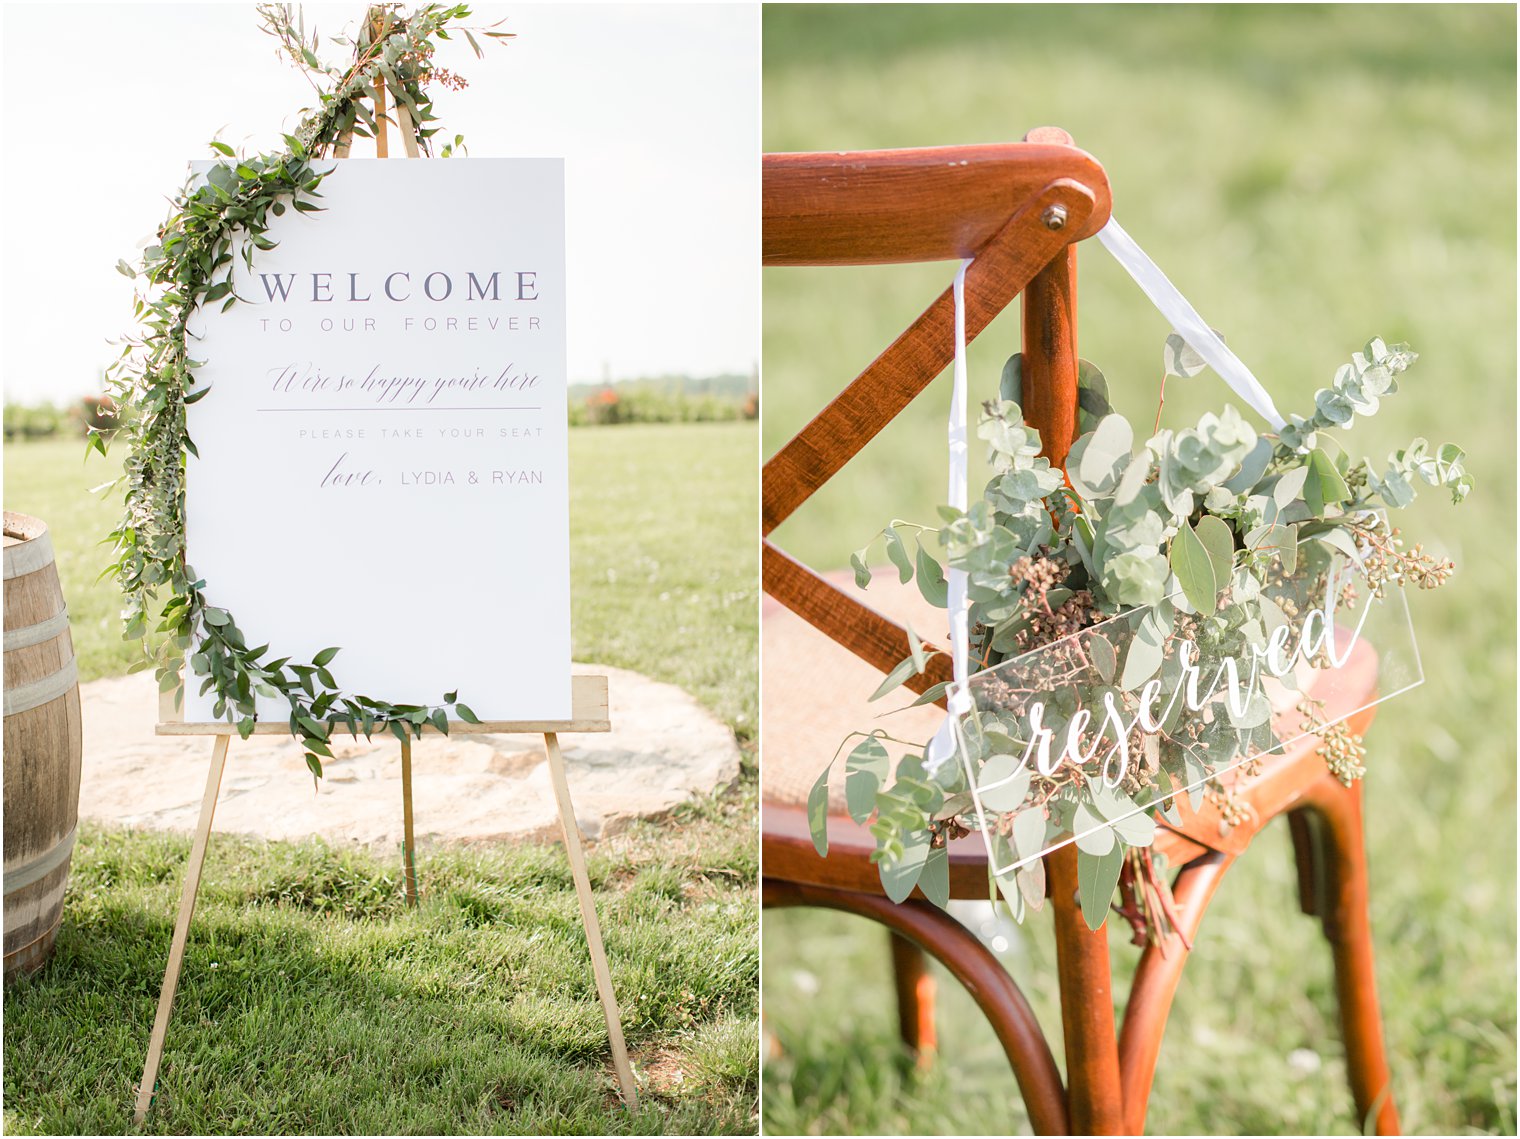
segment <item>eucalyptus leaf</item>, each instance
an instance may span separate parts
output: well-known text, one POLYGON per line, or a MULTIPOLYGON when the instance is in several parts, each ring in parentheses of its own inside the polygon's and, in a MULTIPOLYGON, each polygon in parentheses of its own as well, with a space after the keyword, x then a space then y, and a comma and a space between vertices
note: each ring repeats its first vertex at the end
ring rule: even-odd
POLYGON ((1036 806, 1022 811, 1014 817, 1012 829, 1014 845, 1020 861, 1031 859, 1043 853, 1046 845, 1047 822, 1043 810, 1036 806))
POLYGON ((1167 377, 1190 378, 1198 374, 1208 366, 1206 361, 1190 346, 1180 334, 1174 331, 1166 337, 1163 355, 1163 366, 1167 377))
POLYGON ((977 778, 978 794, 984 809, 999 813, 1004 813, 1016 810, 1024 803, 1033 775, 1027 767, 1018 767, 1019 760, 1010 754, 999 754, 991 757, 983 764, 977 778))
POLYGON ((1262 691, 1252 691, 1246 703, 1244 712, 1238 712, 1235 701, 1227 697, 1224 703, 1231 724, 1238 729, 1248 729, 1264 725, 1270 720, 1272 711, 1270 702, 1262 691))
POLYGON ((1129 462, 1133 444, 1133 433, 1128 422, 1123 416, 1111 414, 1101 419, 1090 436, 1084 436, 1088 441, 1081 455, 1079 464, 1081 481, 1093 492, 1085 497, 1112 492, 1117 485, 1124 465, 1129 462))
POLYGON ((1134 804, 1132 800, 1117 789, 1108 785, 1102 778, 1090 774, 1086 780, 1087 792, 1093 807, 1103 819, 1114 820, 1133 810, 1134 804))
POLYGON ((1217 516, 1205 515, 1196 524, 1195 533, 1206 549, 1214 571, 1216 590, 1221 590, 1230 582, 1233 570, 1234 540, 1230 526, 1217 516))
POLYGON ((1093 666, 1105 684, 1112 684, 1117 666, 1117 654, 1111 642, 1101 634, 1093 633, 1083 638, 1084 648, 1093 666))
POLYGON ((1114 492, 1114 504, 1118 507, 1126 506, 1134 502, 1145 486, 1151 469, 1148 462, 1133 458, 1124 471, 1114 492))
POLYGON ((889 526, 884 529, 885 545, 888 557, 898 569, 901 583, 905 584, 913 577, 913 565, 904 542, 895 527, 889 526))
POLYGON ((926 656, 924 648, 920 639, 910 625, 905 625, 905 632, 910 648, 910 658, 913 663, 915 674, 922 674, 926 666, 926 656))
POLYGON ((914 658, 910 655, 898 664, 884 679, 869 699, 874 701, 886 695, 904 683, 912 676, 919 673, 914 658))
POLYGON ((1317 515, 1322 512, 1323 505, 1343 503, 1352 497, 1350 489, 1333 461, 1323 449, 1315 448, 1309 455, 1310 481, 1315 482, 1318 507, 1311 505, 1311 512, 1317 515))
POLYGON ((822 771, 810 790, 807 802, 807 814, 812 841, 820 857, 826 857, 828 852, 828 837, 827 828, 829 789, 828 785, 832 764, 828 764, 822 771))
POLYGON ((1173 540, 1170 549, 1170 564, 1187 599, 1197 611, 1206 615, 1215 612, 1219 587, 1210 550, 1192 526, 1184 525, 1173 540))
POLYGON ((1148 847, 1153 843, 1156 829, 1154 820, 1143 810, 1133 811, 1120 817, 1109 821, 1118 839, 1130 848, 1148 847))
POLYGON ((1297 537, 1293 527, 1281 524, 1271 524, 1252 531, 1246 538, 1247 549, 1260 556, 1275 556, 1281 561, 1285 574, 1293 574, 1297 563, 1297 537))
POLYGON ((1273 455, 1274 447, 1269 439, 1261 436, 1244 459, 1238 472, 1223 484, 1224 488, 1234 495, 1243 494, 1253 489, 1262 478, 1273 455))
POLYGON ((1010 401, 1018 405, 1022 405, 1022 354, 1016 353, 1005 362, 1001 374, 999 386, 999 396, 1001 400, 1010 401))
POLYGON ((1261 614, 1265 633, 1269 638, 1276 629, 1289 626, 1289 622, 1286 615, 1279 605, 1270 598, 1263 595, 1258 598, 1256 603, 1261 614))
POLYGON ((1016 884, 1029 910, 1038 911, 1042 908, 1045 897, 1047 885, 1045 866, 1042 860, 1037 859, 1015 870, 1016 884))
MULTIPOLYGON (((916 580, 921 594, 930 605, 940 609, 946 608, 948 601, 947 583, 942 565, 926 552, 920 539, 917 550, 917 567, 916 580)), ((857 582, 860 577, 857 570, 857 582)))
POLYGON ((1289 469, 1280 476, 1272 491, 1272 496, 1280 510, 1285 508, 1302 495, 1303 490, 1309 471, 1307 466, 1300 466, 1289 469))
POLYGON ((1114 832, 1105 818, 1084 801, 1076 804, 1072 827, 1078 850, 1089 855, 1106 855, 1115 846, 1116 840, 1114 832))
MULTIPOLYGON (((1022 923, 1025 911, 1024 899, 1018 885, 1016 871, 1000 875, 993 874, 993 866, 989 864, 989 877, 991 884, 989 891, 989 901, 996 903, 997 896, 1001 895, 1010 914, 1015 922, 1022 923)), ((1000 858, 998 864, 1002 864, 1004 860, 1000 858)), ((994 842, 995 850, 998 844, 994 842)))
POLYGON ((857 824, 864 824, 873 812, 877 793, 888 774, 889 756, 881 741, 874 737, 868 737, 860 742, 851 752, 846 762, 846 801, 849 814, 857 824))
POLYGON ((862 589, 867 588, 872 578, 872 573, 865 560, 867 549, 861 549, 851 554, 850 559, 851 566, 854 571, 856 586, 862 589))
POLYGON ((1183 755, 1186 779, 1185 786, 1189 799, 1191 810, 1197 812, 1200 808, 1203 800, 1204 790, 1203 786, 1208 777, 1208 773, 1201 759, 1189 748, 1184 748, 1183 755))
POLYGON ((1346 531, 1338 527, 1334 527, 1317 533, 1313 536, 1336 551, 1343 554, 1354 562, 1359 562, 1361 556, 1354 541, 1346 531))
POLYGON ((1084 920, 1090 929, 1096 931, 1102 927, 1106 919, 1125 859, 1125 847, 1116 843, 1105 855, 1091 855, 1079 849, 1077 858, 1078 866, 1078 889, 1084 920))
POLYGON ((1126 691, 1135 691, 1154 676, 1162 664, 1165 639, 1143 623, 1130 639, 1120 680, 1120 687, 1126 691))
POLYGON ((1078 359, 1078 434, 1084 434, 1093 430, 1102 418, 1112 413, 1108 382, 1099 367, 1084 359, 1078 359))
POLYGON ((903 854, 897 859, 883 858, 878 862, 878 871, 885 894, 896 904, 906 900, 917 884, 930 850, 930 844, 927 832, 914 832, 903 836, 903 854))
POLYGON ((1158 794, 1158 798, 1163 804, 1160 809, 1163 817, 1174 826, 1181 826, 1182 819, 1176 796, 1173 792, 1173 780, 1164 767, 1160 767, 1155 773, 1158 794))
POLYGON ((949 864, 947 848, 942 845, 930 849, 926 857, 917 882, 918 887, 929 901, 942 909, 949 905, 949 864))
POLYGON ((927 689, 906 707, 911 708, 933 703, 940 699, 951 685, 951 681, 945 681, 936 684, 927 689))

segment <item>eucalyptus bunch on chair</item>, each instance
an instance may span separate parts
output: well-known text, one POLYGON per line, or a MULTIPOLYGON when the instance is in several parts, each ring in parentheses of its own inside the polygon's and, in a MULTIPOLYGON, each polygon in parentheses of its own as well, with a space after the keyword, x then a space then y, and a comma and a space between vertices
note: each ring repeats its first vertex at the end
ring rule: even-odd
MULTIPOLYGON (((1021 418, 1020 356, 1005 365, 998 398, 984 404, 976 431, 987 447, 994 476, 967 512, 941 506, 939 528, 894 522, 879 534, 903 584, 914 579, 931 604, 946 606, 945 564, 967 575, 969 664, 978 698, 957 722, 960 762, 934 761, 923 747, 902 756, 891 779, 885 732, 868 733, 846 758, 846 804, 856 823, 871 823, 884 891, 899 902, 917 886, 940 906, 948 901, 946 840, 984 830, 993 880, 1017 919, 1045 898, 1042 852, 1075 836, 1083 917, 1096 930, 1106 918, 1116 888, 1137 936, 1158 939, 1172 926, 1169 892, 1150 849, 1159 819, 1181 825, 1181 798, 1195 811, 1207 795, 1228 825, 1235 807, 1225 774, 1285 745, 1284 723, 1321 737, 1320 754, 1347 785, 1362 775, 1360 741, 1323 716, 1310 691, 1316 671, 1344 663, 1335 612, 1381 598, 1390 587, 1442 585, 1454 569, 1449 561, 1404 544, 1387 513, 1410 505, 1420 484, 1446 489, 1457 503, 1472 489, 1460 448, 1417 439, 1382 462, 1352 457, 1336 436, 1391 395, 1416 355, 1373 338, 1316 394, 1313 414, 1293 417, 1275 434, 1259 434, 1229 405, 1181 431, 1158 429, 1137 451, 1131 423, 1110 408, 1102 374, 1081 363, 1079 432, 1062 473, 1041 456, 1041 439, 1021 418), (903 531, 916 530, 914 554, 903 531)), ((826 855, 830 761, 811 791, 808 810, 814 845, 826 855)), ((924 670, 929 652, 910 630, 911 655, 887 676, 873 700, 924 670)), ((1204 363, 1174 334, 1165 350, 1167 375, 1194 375, 1204 363)), ((868 546, 851 558, 859 586, 869 584, 868 546)), ((929 688, 914 704, 944 698, 948 684, 929 688)))

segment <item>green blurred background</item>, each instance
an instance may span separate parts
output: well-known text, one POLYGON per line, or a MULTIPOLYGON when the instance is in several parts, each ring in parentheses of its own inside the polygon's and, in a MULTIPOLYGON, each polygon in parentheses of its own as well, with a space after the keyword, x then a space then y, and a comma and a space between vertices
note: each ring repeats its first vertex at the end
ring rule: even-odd
MULTIPOLYGON (((1447 590, 1410 597, 1429 679, 1421 690, 1385 704, 1369 738, 1368 813, 1378 971, 1398 1101, 1409 1132, 1515 1132, 1515 610, 1516 16, 1512 6, 776 6, 764 9, 764 145, 767 151, 856 149, 1016 140, 1035 125, 1061 125, 1107 168, 1117 217, 1258 375, 1284 411, 1309 412, 1313 394, 1370 335, 1407 341, 1422 355, 1397 395, 1350 437, 1355 450, 1378 456, 1418 435, 1467 447, 1479 490, 1460 508, 1430 493, 1405 515, 1405 532, 1454 558, 1460 571, 1447 590)), ((1152 1133, 1354 1133, 1327 951, 1313 922, 1296 914, 1289 839, 1279 824, 1235 868, 1208 915, 1169 1025, 1148 1123, 1152 1133)), ((969 999, 941 973, 941 1062, 917 1076, 896 1041, 885 932, 839 915, 788 910, 767 915, 764 937, 765 1017, 782 1050, 765 1069, 765 1129, 771 1133, 981 1133, 1028 1128, 995 1038, 969 999)), ((763 448, 770 456, 950 282, 953 264, 764 272, 763 448)), ((774 536, 782 546, 821 568, 838 567, 892 516, 930 522, 943 492, 948 376, 943 376, 774 536)), ((1106 371, 1118 410, 1147 427, 1154 416, 1165 322, 1095 241, 1080 262, 1080 353, 1106 371)), ((1058 1040, 1049 922, 1038 916, 1011 939, 1006 960, 1058 1040)), ((1017 306, 993 323, 970 350, 972 401, 988 397, 1019 337, 1017 306)), ((1169 387, 1165 421, 1179 427, 1233 396, 1211 373, 1169 387)), ((1112 937, 1115 966, 1126 979, 1136 951, 1112 937)))

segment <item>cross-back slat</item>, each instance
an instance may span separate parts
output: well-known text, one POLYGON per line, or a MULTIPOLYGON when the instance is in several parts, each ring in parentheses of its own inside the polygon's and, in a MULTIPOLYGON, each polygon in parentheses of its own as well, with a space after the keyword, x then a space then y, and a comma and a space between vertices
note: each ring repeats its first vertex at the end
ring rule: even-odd
MULTIPOLYGON (((948 287, 890 346, 796 436, 765 464, 763 480, 763 533, 769 533, 846 464, 954 359, 954 311, 952 291, 948 287)), ((1046 186, 1029 199, 976 254, 965 280, 965 332, 969 344, 1069 242, 1065 227, 1053 230, 1039 220, 1046 210, 1057 205, 1068 211, 1066 225, 1081 225, 1093 214, 1094 197, 1080 184, 1064 178, 1046 186)))
MULTIPOLYGON (((851 652, 886 672, 907 656, 909 652, 904 628, 841 591, 767 541, 762 546, 762 581, 765 591, 851 652)), ((942 654, 929 658, 924 674, 909 679, 907 686, 920 694, 936 684, 951 679, 950 659, 942 654)))
POLYGON ((1028 142, 859 152, 776 154, 764 156, 763 205, 763 263, 771 266, 909 263, 958 259, 981 251, 1025 203, 1055 180, 1070 179, 1084 185, 1096 199, 1090 225, 1068 224, 1067 240, 1079 240, 1095 233, 1110 211, 1108 184, 1096 159, 1073 147, 1064 132, 1032 132, 1028 142))
MULTIPOLYGON (((1094 159, 1069 145, 1065 133, 1042 128, 1024 144, 860 153, 766 156, 763 168, 766 265, 866 264, 973 256, 965 281, 965 329, 968 342, 1025 289, 1025 417, 1041 430, 1053 463, 1062 463, 1075 425, 1074 298, 1069 245, 1105 224, 1111 207, 1107 179, 1094 159), (1042 330, 1047 311, 1056 317, 1042 330)), ((885 672, 908 654, 907 632, 777 549, 767 537, 878 433, 954 359, 953 294, 948 288, 867 368, 764 466, 762 582, 766 591, 831 638, 885 672)), ((907 686, 920 693, 949 676, 947 658, 939 656, 907 686)))

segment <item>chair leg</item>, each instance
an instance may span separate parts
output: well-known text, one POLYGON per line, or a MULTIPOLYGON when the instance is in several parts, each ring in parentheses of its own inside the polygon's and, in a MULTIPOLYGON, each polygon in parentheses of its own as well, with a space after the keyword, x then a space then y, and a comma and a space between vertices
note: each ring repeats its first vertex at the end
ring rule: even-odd
POLYGON ((1046 856, 1045 864, 1053 912, 1067 1067, 1067 1102, 1072 1134, 1084 1135, 1110 1135, 1127 1134, 1114 1015, 1112 978, 1106 924, 1095 931, 1088 929, 1077 899, 1077 848, 1070 844, 1046 856))
POLYGON ((1322 880, 1321 869, 1324 863, 1322 848, 1323 843, 1315 813, 1309 809, 1298 809, 1289 812, 1287 816, 1296 865, 1300 909, 1306 916, 1320 917, 1320 900, 1325 894, 1325 884, 1322 880))
MULTIPOLYGON (((1149 1097, 1168 1017, 1190 951, 1179 937, 1168 936, 1165 955, 1157 944, 1150 944, 1144 949, 1130 990, 1119 1041, 1125 1112, 1129 1131, 1133 1134, 1143 1134, 1149 1097)), ((1233 859, 1231 855, 1215 852, 1187 864, 1178 874, 1172 889, 1174 904, 1188 942, 1195 943, 1203 916, 1233 859)))
POLYGON ((917 1066, 922 1069, 930 1066, 937 1048, 934 1013, 935 1009, 935 980, 928 970, 926 956, 920 947, 895 932, 889 934, 892 954, 901 1035, 906 1046, 915 1053, 917 1066))
POLYGON ((1060 1075, 1048 1043, 1029 1004, 1002 964, 969 930, 931 903, 914 899, 897 905, 883 895, 872 895, 768 878, 763 880, 762 902, 768 908, 817 907, 838 910, 871 919, 914 943, 939 961, 963 984, 989 1020, 1009 1060, 1036 1135, 1068 1135, 1066 1106, 1060 1075))
POLYGON ((1349 1081, 1362 1125, 1372 1122, 1376 1135, 1396 1135, 1402 1132, 1393 1098, 1377 995, 1368 903, 1368 877, 1364 844, 1361 783, 1345 788, 1328 775, 1306 796, 1316 815, 1314 826, 1317 880, 1323 887, 1317 898, 1317 912, 1332 950, 1349 1081))

